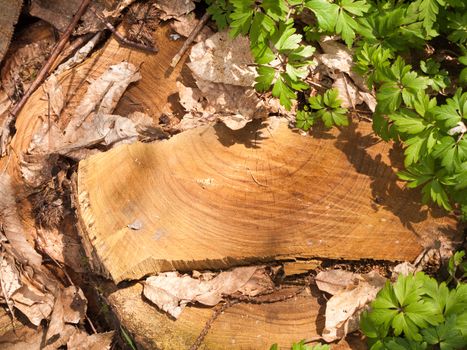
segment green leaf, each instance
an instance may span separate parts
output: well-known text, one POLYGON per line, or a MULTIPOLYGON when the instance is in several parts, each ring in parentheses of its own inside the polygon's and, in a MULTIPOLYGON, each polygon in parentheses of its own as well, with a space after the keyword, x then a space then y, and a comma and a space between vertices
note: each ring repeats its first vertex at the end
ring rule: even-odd
POLYGON ((305 6, 313 12, 317 18, 319 27, 324 31, 332 32, 334 29, 336 24, 336 20, 338 15, 339 8, 336 4, 328 2, 327 0, 309 0, 305 2, 305 6))
POLYGON ((267 91, 273 83, 273 81, 275 77, 276 72, 274 68, 267 66, 262 65, 257 68, 257 71, 258 75, 255 79, 256 83, 255 85, 255 89, 260 92, 267 91))
POLYGON ((292 105, 291 101, 296 98, 296 96, 294 92, 289 88, 285 82, 284 73, 281 73, 279 77, 277 79, 273 87, 272 92, 273 96, 278 97, 279 99, 281 104, 289 111, 292 105))
POLYGON ((245 35, 249 32, 252 21, 252 18, 254 14, 254 0, 229 0, 234 9, 230 16, 230 28, 231 26, 230 34, 233 38, 239 35, 245 35))
POLYGON ((286 19, 287 14, 289 10, 287 3, 285 0, 263 0, 261 4, 261 7, 265 10, 266 14, 267 15, 275 21, 284 20, 286 19))

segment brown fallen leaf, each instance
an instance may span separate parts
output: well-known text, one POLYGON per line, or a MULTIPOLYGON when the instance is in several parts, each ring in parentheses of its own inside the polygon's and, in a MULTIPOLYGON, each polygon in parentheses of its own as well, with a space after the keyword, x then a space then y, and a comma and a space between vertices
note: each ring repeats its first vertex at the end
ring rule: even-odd
POLYGON ((227 31, 216 33, 204 41, 193 46, 189 56, 191 61, 188 65, 196 78, 211 82, 248 87, 252 87, 256 76, 256 72, 253 66, 254 62, 250 49, 248 39, 244 37, 240 36, 234 39, 229 36, 227 31))
POLYGON ((373 271, 363 275, 355 274, 350 272, 339 270, 322 271, 316 276, 318 288, 334 295, 326 303, 325 322, 325 327, 322 333, 322 337, 325 341, 330 342, 343 338, 348 334, 358 329, 360 315, 363 311, 368 303, 373 300, 380 289, 384 286, 386 279, 380 276, 377 272, 373 271))
POLYGON ((43 88, 48 97, 51 109, 55 116, 59 117, 65 103, 63 92, 56 76, 57 75, 52 75, 43 83, 43 88))
POLYGON ((115 332, 111 330, 110 332, 100 333, 89 335, 84 332, 77 332, 71 336, 67 344, 67 350, 109 350, 111 347, 112 340, 114 336, 115 332))
POLYGON ((318 61, 327 68, 327 73, 334 81, 333 87, 336 87, 339 91, 339 96, 342 101, 344 107, 349 108, 365 102, 371 111, 374 111, 376 106, 376 100, 369 90, 364 79, 353 70, 353 52, 345 45, 331 38, 326 38, 319 43, 325 53, 315 55, 318 61), (343 76, 344 72, 349 78, 344 83, 343 76))
POLYGON ((209 275, 205 280, 203 277, 196 279, 186 275, 181 276, 176 272, 169 272, 147 278, 144 284, 143 295, 155 304, 162 310, 168 313, 174 318, 178 318, 187 304, 198 302, 210 306, 216 305, 222 300, 222 296, 232 294, 238 291, 246 295, 254 296, 273 287, 273 283, 265 271, 264 267, 241 267, 228 271, 222 272, 213 278, 209 275))
POLYGON ((153 6, 162 11, 161 18, 163 20, 167 20, 173 18, 177 18, 186 14, 187 14, 195 9, 195 3, 191 0, 159 0, 154 2, 153 6))
POLYGON ((353 285, 356 278, 356 274, 352 272, 338 269, 322 271, 316 275, 315 280, 317 286, 320 290, 333 295, 340 293, 346 290, 348 287, 353 285))
MULTIPOLYGON (((62 32, 64 31, 81 4, 81 0, 69 0, 65 1, 53 0, 32 0, 29 8, 29 12, 32 16, 40 18, 49 23, 62 32)), ((88 33, 93 33, 105 29, 105 25, 89 8, 81 18, 80 23, 74 31, 73 35, 80 35, 88 33)), ((93 2, 92 6, 94 11, 101 13, 105 8, 101 5, 107 2, 93 2)))
POLYGON ((220 32, 193 46, 190 55, 191 62, 188 64, 194 75, 198 89, 178 85, 181 104, 185 107, 187 114, 182 120, 178 128, 182 130, 216 119, 220 120, 230 128, 234 130, 242 128, 254 118, 264 118, 268 114, 263 101, 258 98, 254 89, 252 88, 256 74, 255 69, 249 65, 253 62, 250 52, 248 40, 244 38, 231 39, 226 32, 220 32))
POLYGON ((15 258, 22 264, 29 265, 39 269, 42 262, 42 257, 36 252, 31 244, 27 240, 24 234, 24 229, 19 218, 16 200, 16 195, 12 187, 11 180, 8 174, 0 174, 0 220, 2 223, 2 227, 3 233, 8 240, 15 254, 15 258))
POLYGON ((71 286, 58 291, 54 305, 46 335, 46 341, 58 334, 62 334, 66 324, 72 324, 76 325, 83 321, 85 317, 87 308, 87 300, 79 287, 71 286))
POLYGON ((126 62, 122 62, 111 66, 98 78, 90 84, 83 98, 75 111, 74 116, 65 130, 65 135, 72 135, 84 122, 91 112, 96 111, 96 114, 111 114, 116 106, 118 102, 130 83, 137 81, 142 78, 137 67, 130 63, 126 62))
POLYGON ((53 309, 54 302, 54 298, 52 294, 46 291, 39 290, 36 286, 31 283, 25 284, 24 278, 22 283, 24 283, 22 287, 15 291, 11 298, 14 306, 26 316, 33 325, 39 326, 42 320, 46 319, 50 316, 53 309))
MULTIPOLYGON (((188 37, 199 22, 199 19, 196 18, 195 14, 193 12, 189 13, 189 14, 177 17, 174 21, 170 23, 171 28, 177 33, 184 37, 188 37)), ((208 26, 204 26, 200 33, 195 37, 194 42, 198 42, 203 41, 212 36, 213 32, 208 26)))

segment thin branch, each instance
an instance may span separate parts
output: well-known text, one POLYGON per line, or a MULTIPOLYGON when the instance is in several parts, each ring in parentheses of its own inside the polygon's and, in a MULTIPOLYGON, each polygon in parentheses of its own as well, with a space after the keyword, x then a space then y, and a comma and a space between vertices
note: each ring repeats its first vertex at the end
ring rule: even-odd
POLYGON ((209 319, 205 324, 204 328, 203 329, 193 344, 189 349, 190 350, 197 350, 202 343, 212 325, 222 312, 223 312, 228 308, 235 304, 239 303, 239 301, 233 300, 227 300, 227 301, 216 308, 209 319))
POLYGON ((144 51, 148 51, 152 53, 154 53, 158 52, 158 48, 149 46, 130 40, 119 33, 115 27, 91 8, 91 12, 105 25, 108 30, 110 30, 116 39, 118 41, 123 45, 125 45, 139 49, 144 51))
POLYGON ((174 69, 178 63, 189 47, 191 45, 195 38, 204 26, 208 20, 210 16, 210 15, 207 11, 200 20, 180 49, 179 51, 173 58, 170 65, 174 69))
POLYGON ((67 43, 69 38, 78 22, 84 13, 89 4, 92 0, 83 0, 78 10, 74 16, 72 20, 61 37, 59 41, 54 48, 50 56, 39 72, 36 78, 31 85, 27 90, 21 99, 13 108, 10 112, 9 120, 11 124, 11 122, 16 119, 17 114, 21 111, 27 101, 34 91, 42 84, 53 65, 56 60, 67 43))

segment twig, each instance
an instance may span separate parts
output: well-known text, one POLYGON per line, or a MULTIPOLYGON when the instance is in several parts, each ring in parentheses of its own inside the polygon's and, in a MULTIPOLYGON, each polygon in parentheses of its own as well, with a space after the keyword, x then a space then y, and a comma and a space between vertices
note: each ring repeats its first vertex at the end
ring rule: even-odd
POLYGON ((209 19, 210 15, 207 11, 203 16, 190 34, 189 36, 182 46, 179 51, 173 58, 170 65, 174 69, 178 63, 187 50, 194 40, 195 38, 209 19))
POLYGON ((228 300, 215 310, 214 311, 209 319, 205 324, 204 328, 203 329, 193 344, 189 349, 190 350, 197 350, 203 341, 207 334, 213 323, 219 316, 219 315, 232 305, 239 303, 239 301, 233 300, 228 300))
POLYGON ((115 37, 121 44, 137 48, 138 49, 151 52, 154 53, 158 52, 158 48, 149 46, 130 40, 119 33, 115 27, 109 22, 103 18, 97 13, 92 9, 91 8, 91 12, 93 12, 96 17, 110 30, 115 37))
POLYGON ((37 76, 20 100, 13 108, 10 112, 9 119, 8 118, 9 124, 13 121, 24 106, 27 101, 32 94, 42 83, 56 60, 65 46, 75 27, 91 1, 92 0, 83 0, 78 10, 74 16, 72 20, 61 37, 59 41, 54 48, 50 56, 42 67, 37 76))

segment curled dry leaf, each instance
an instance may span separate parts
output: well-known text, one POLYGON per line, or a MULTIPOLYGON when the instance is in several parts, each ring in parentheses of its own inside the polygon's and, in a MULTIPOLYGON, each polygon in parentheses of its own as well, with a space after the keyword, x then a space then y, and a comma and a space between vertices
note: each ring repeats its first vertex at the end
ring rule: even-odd
POLYGON ((95 110, 98 114, 108 114, 112 112, 129 84, 139 80, 141 76, 136 66, 127 62, 122 62, 112 66, 98 78, 90 84, 85 95, 76 109, 74 117, 66 129, 65 134, 73 133, 76 129, 80 127, 88 116, 95 110))
POLYGON ((47 319, 50 316, 53 309, 54 302, 54 298, 52 294, 46 291, 39 290, 34 284, 29 281, 22 279, 23 286, 20 288, 13 294, 11 299, 15 308, 22 312, 29 320, 34 325, 38 327, 43 319, 47 319))
POLYGON ((90 335, 84 332, 77 332, 72 335, 67 343, 67 350, 110 350, 112 341, 115 331, 110 332, 100 333, 90 335))
POLYGON ((210 306, 215 305, 221 301, 223 295, 229 295, 238 291, 246 295, 253 296, 272 288, 273 284, 263 267, 240 267, 230 271, 222 272, 212 279, 210 275, 205 279, 203 278, 196 279, 186 275, 181 276, 176 272, 169 272, 147 278, 144 284, 144 296, 173 317, 178 318, 187 304, 198 302, 210 306))
POLYGON ((363 275, 355 274, 350 272, 340 270, 322 271, 316 277, 316 281, 319 288, 334 295, 328 301, 326 305, 325 322, 325 327, 321 336, 325 341, 330 342, 343 338, 348 334, 358 329, 359 325, 359 318, 361 313, 365 308, 367 304, 375 298, 378 291, 384 286, 386 279, 380 276, 377 272, 373 271, 363 275))
POLYGON ((102 36, 102 32, 98 32, 70 58, 66 61, 58 66, 56 70, 53 73, 53 75, 58 76, 59 74, 72 68, 83 61, 90 53, 95 46, 99 41, 102 36))
POLYGON ((177 18, 186 14, 187 14, 195 9, 195 3, 191 0, 157 0, 153 5, 158 9, 162 11, 161 18, 163 20, 167 20, 173 18, 177 18))

